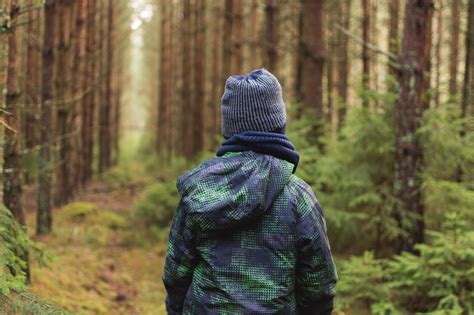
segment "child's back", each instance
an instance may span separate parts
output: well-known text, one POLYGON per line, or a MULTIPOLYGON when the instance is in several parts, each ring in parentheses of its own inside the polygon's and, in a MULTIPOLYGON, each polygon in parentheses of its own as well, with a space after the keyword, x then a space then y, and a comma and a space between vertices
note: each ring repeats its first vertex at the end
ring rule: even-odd
POLYGON ((330 314, 337 275, 331 255, 322 211, 311 189, 305 182, 293 175, 297 160, 291 150, 292 146, 280 133, 258 132, 239 132, 239 137, 230 137, 218 154, 223 156, 210 159, 178 179, 178 188, 182 196, 172 224, 164 277, 164 282, 168 292, 167 307, 169 313, 202 314, 240 314, 251 313, 267 314, 271 313, 288 314, 330 314))

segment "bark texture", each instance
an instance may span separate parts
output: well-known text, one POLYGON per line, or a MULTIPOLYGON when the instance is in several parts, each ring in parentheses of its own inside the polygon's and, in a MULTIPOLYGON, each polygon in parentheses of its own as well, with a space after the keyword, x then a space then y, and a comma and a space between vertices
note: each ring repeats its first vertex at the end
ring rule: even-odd
POLYGON ((324 1, 320 0, 303 0, 302 43, 302 50, 301 57, 303 58, 302 65, 301 90, 303 104, 305 108, 309 108, 315 110, 317 120, 323 118, 323 74, 325 59, 325 50, 323 24, 323 13, 324 1))
MULTIPOLYGON (((6 89, 7 87, 5 113, 5 122, 10 128, 4 128, 3 161, 3 204, 10 210, 17 221, 24 226, 25 220, 22 204, 21 158, 19 133, 20 129, 20 112, 18 106, 18 102, 20 95, 20 91, 18 81, 19 62, 18 57, 18 35, 15 27, 8 31, 8 63, 6 89)), ((20 12, 20 8, 17 0, 10 0, 10 22, 14 25, 17 21, 20 12)))
POLYGON ((267 61, 266 65, 271 72, 277 73, 278 59, 278 50, 279 28, 279 8, 277 0, 267 0, 265 9, 266 17, 266 49, 267 61))
POLYGON ((42 60, 43 64, 42 75, 42 100, 40 116, 40 143, 41 145, 38 160, 38 195, 37 223, 36 230, 37 234, 45 234, 50 232, 52 227, 52 217, 51 210, 52 202, 51 195, 52 173, 52 159, 51 148, 53 137, 52 124, 52 120, 55 96, 55 89, 54 85, 55 79, 55 62, 54 35, 56 32, 56 0, 46 0, 44 8, 44 26, 43 49, 42 60))
POLYGON ((396 154, 395 181, 394 186, 396 194, 400 201, 397 218, 402 229, 407 232, 408 237, 399 239, 396 246, 398 251, 414 251, 414 245, 424 241, 424 209, 421 197, 421 184, 420 171, 423 160, 420 144, 416 134, 422 116, 424 99, 426 95, 429 79, 427 72, 429 60, 426 47, 431 35, 430 31, 433 6, 433 0, 408 0, 405 9, 404 31, 400 57, 400 69, 398 75, 400 89, 399 96, 395 104, 396 154), (404 224, 400 218, 412 215, 414 219, 409 225, 404 224))

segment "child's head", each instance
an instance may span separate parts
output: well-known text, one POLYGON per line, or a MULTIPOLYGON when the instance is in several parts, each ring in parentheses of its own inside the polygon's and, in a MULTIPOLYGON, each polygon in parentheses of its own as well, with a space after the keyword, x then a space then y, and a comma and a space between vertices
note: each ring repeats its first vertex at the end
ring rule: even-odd
POLYGON ((225 90, 221 100, 222 126, 222 134, 226 137, 230 137, 240 132, 247 131, 260 131, 269 132, 277 130, 284 130, 287 120, 285 105, 282 98, 282 89, 276 77, 268 71, 262 68, 251 72, 245 75, 235 75, 228 78, 225 85, 225 90))

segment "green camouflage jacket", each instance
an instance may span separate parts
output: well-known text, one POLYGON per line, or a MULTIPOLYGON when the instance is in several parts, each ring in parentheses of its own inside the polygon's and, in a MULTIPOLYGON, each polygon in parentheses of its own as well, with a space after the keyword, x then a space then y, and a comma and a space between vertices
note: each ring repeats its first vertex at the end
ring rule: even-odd
POLYGON ((292 174, 293 165, 286 161, 270 156, 247 151, 239 153, 228 153, 223 156, 210 159, 179 178, 177 185, 182 197, 176 210, 171 229, 163 279, 167 292, 167 310, 169 314, 330 314, 337 277, 336 269, 331 254, 322 210, 311 188, 302 180, 292 174))

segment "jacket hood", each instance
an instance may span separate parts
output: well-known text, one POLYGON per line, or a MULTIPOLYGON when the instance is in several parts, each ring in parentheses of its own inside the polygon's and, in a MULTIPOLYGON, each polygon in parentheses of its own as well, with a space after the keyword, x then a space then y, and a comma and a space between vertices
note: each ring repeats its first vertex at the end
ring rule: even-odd
POLYGON ((259 217, 269 209, 275 199, 289 181, 292 174, 293 164, 269 155, 260 154, 250 151, 235 153, 228 153, 222 157, 213 158, 206 161, 198 167, 185 174, 178 179, 177 186, 182 196, 181 201, 186 210, 191 228, 201 232, 209 232, 215 230, 225 230, 251 221, 259 217))

